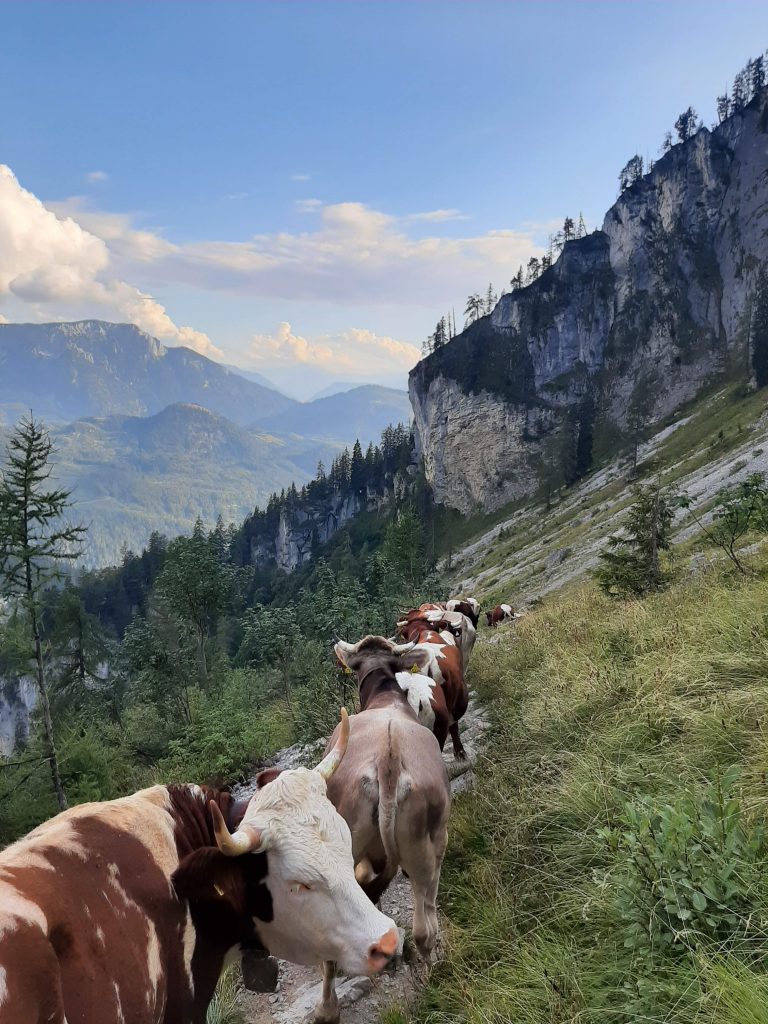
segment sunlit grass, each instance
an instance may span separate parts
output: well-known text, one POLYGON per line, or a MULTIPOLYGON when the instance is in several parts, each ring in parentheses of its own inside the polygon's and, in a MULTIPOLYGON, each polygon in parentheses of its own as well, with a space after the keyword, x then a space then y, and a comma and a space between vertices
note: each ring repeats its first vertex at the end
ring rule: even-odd
MULTIPOLYGON (((435 971, 415 1019, 434 1022, 606 1022, 664 1021, 685 1024, 752 1024, 768 1022, 768 896, 762 883, 744 883, 750 910, 734 912, 731 932, 715 941, 682 926, 670 948, 634 949, 620 855, 605 836, 622 829, 628 806, 675 808, 698 804, 733 764, 739 766, 736 798, 747 831, 762 823, 768 806, 768 584, 765 565, 758 561, 754 578, 737 578, 723 565, 691 578, 681 564, 679 580, 670 590, 641 602, 615 603, 587 583, 553 599, 476 649, 471 678, 495 721, 474 792, 453 804, 450 846, 441 888, 441 905, 448 918, 446 958, 435 971)), ((731 865, 739 878, 768 878, 762 845, 750 861, 731 865)), ((672 885, 677 865, 669 864, 672 885)))

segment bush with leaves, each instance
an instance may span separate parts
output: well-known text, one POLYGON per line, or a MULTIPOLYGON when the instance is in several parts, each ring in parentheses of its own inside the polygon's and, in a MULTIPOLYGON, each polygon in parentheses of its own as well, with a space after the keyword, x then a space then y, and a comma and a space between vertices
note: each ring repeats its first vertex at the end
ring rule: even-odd
POLYGON ((659 964, 673 956, 688 956, 708 947, 719 952, 747 952, 757 936, 765 936, 764 916, 768 908, 764 876, 768 847, 764 825, 747 822, 738 794, 740 767, 734 766, 716 775, 699 791, 690 791, 665 804, 647 797, 626 805, 617 825, 597 831, 616 860, 608 876, 615 898, 615 919, 623 938, 623 948, 633 951, 633 975, 624 983, 628 1010, 641 1014, 651 1011, 668 980, 658 972, 659 964))
POLYGON ((749 475, 746 479, 735 485, 721 489, 718 493, 713 508, 711 525, 706 525, 693 507, 692 499, 686 495, 680 499, 680 504, 690 512, 692 517, 710 542, 721 548, 732 563, 744 575, 747 571, 739 552, 740 542, 751 532, 768 532, 768 489, 764 474, 757 472, 749 475))

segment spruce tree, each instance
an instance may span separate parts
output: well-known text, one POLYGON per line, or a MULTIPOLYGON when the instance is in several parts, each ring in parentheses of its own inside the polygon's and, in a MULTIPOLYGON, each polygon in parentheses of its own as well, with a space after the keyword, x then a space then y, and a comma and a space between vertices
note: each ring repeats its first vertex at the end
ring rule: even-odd
POLYGON ((78 559, 86 528, 63 523, 61 519, 71 506, 69 491, 53 487, 50 481, 52 471, 51 462, 55 450, 46 428, 30 414, 17 424, 8 440, 5 464, 0 479, 0 594, 24 611, 32 648, 43 730, 43 742, 56 800, 61 811, 67 808, 67 799, 60 773, 51 711, 47 670, 41 628, 41 617, 44 589, 62 575, 61 563, 78 559))
POLYGON ((600 564, 594 573, 603 591, 608 595, 622 598, 641 597, 650 592, 663 588, 667 581, 667 577, 661 565, 661 552, 670 549, 669 533, 674 514, 674 507, 670 494, 657 482, 645 487, 635 486, 635 499, 622 526, 622 533, 609 537, 607 548, 600 553, 600 564))

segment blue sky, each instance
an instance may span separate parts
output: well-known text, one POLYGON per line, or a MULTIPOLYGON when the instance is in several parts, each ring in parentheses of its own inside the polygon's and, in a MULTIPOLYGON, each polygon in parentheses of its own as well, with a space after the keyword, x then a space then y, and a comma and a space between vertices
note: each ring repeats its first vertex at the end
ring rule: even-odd
POLYGON ((768 44, 768 4, 608 1, 597 3, 116 3, 0 3, 2 121, 0 162, 10 169, 0 181, 0 314, 13 321, 96 316, 135 320, 170 344, 183 343, 254 369, 303 395, 335 378, 402 382, 416 350, 440 314, 492 280, 498 291, 568 213, 595 227, 615 197, 617 171, 633 152, 655 156, 664 133, 689 103, 711 124, 715 97, 750 56, 768 44))

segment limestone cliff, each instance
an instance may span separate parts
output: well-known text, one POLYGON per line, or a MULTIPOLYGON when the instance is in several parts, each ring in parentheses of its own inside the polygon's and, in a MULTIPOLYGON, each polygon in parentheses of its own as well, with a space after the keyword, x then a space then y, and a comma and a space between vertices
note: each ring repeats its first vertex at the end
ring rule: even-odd
POLYGON ((768 260, 768 90, 713 130, 701 129, 691 140, 673 147, 641 179, 624 191, 606 215, 601 231, 566 243, 558 260, 531 285, 501 297, 494 310, 416 366, 409 380, 418 444, 436 500, 468 513, 479 506, 489 510, 532 492, 538 485, 549 439, 571 431, 583 452, 618 448, 633 422, 653 423, 696 395, 706 381, 730 369, 748 375, 746 315, 759 274, 768 260))

